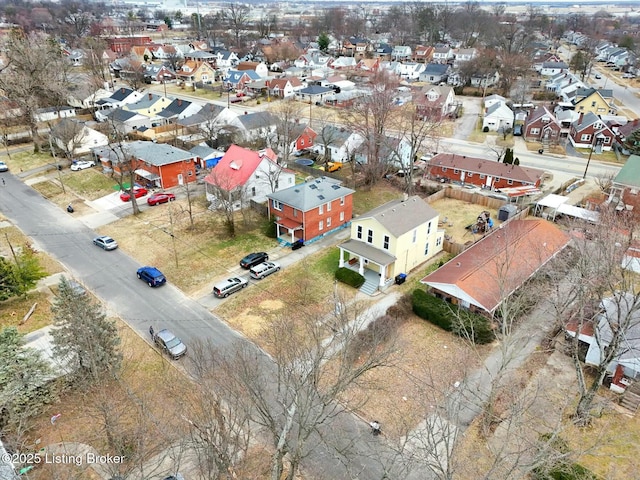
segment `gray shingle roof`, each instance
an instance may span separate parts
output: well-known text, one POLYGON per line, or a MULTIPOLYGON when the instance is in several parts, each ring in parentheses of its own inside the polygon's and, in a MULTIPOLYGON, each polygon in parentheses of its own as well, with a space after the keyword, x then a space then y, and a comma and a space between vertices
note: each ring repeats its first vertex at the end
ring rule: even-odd
MULTIPOLYGON (((186 160, 195 157, 191 153, 166 144, 160 144, 149 141, 137 141, 122 145, 122 149, 129 155, 133 156, 155 166, 161 166, 186 160)), ((117 162, 117 158, 122 157, 119 146, 113 145, 94 149, 93 150, 96 154, 104 156, 117 162)))
POLYGON ((354 193, 354 190, 348 188, 341 185, 339 181, 326 177, 320 177, 310 181, 267 195, 268 199, 273 199, 299 210, 305 212, 317 207, 328 202, 354 193))
POLYGON ((256 112, 248 114, 239 116, 238 119, 247 130, 252 130, 271 126, 276 124, 276 117, 269 112, 256 112))
MULTIPOLYGON (((437 211, 427 204, 423 199, 418 196, 411 196, 406 201, 398 200, 393 200, 362 215, 358 219, 372 218, 376 220, 392 234, 397 238, 402 235, 435 218, 439 215, 437 211)), ((437 224, 432 227, 437 229, 437 224)))

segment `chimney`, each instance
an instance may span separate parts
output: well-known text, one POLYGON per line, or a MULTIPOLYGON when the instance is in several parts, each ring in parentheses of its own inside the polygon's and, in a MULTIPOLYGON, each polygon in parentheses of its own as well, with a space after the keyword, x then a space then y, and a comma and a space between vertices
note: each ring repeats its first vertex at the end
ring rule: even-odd
POLYGON ((153 95, 150 91, 150 93, 148 93, 148 99, 151 101, 153 99, 153 95))
POLYGON ((123 86, 121 89, 121 93, 124 94, 125 93, 125 89, 123 86))
POLYGON ((636 119, 633 120, 633 126, 637 126, 639 121, 640 120, 636 118, 636 119))
POLYGON ((581 112, 578 120, 578 125, 581 125, 583 120, 584 114, 585 113, 581 112))
POLYGON ((179 107, 182 105, 182 99, 178 99, 178 102, 177 103, 179 107))

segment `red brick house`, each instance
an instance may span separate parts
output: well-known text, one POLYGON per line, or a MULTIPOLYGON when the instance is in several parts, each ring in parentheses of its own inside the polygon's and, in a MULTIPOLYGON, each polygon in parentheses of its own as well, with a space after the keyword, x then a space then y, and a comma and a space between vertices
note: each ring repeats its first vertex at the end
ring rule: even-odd
POLYGON ((114 37, 106 39, 107 45, 112 51, 117 53, 124 54, 128 54, 133 46, 141 46, 148 45, 153 43, 151 37, 145 36, 132 36, 128 37, 114 37))
POLYGON ((313 146, 314 141, 318 134, 312 128, 307 125, 301 126, 302 130, 295 139, 294 143, 294 147, 293 151, 299 151, 313 146))
POLYGON ((583 114, 582 112, 577 120, 571 124, 569 135, 569 139, 572 145, 576 148, 593 148, 594 153, 600 153, 603 151, 610 151, 616 137, 615 133, 601 120, 599 116, 591 112, 583 114))
POLYGON ((495 161, 447 153, 440 153, 429 160, 425 174, 431 179, 438 181, 444 179, 449 181, 475 185, 479 187, 492 190, 509 187, 530 186, 540 187, 544 171, 538 169, 513 165, 495 161))
POLYGON ((570 237, 551 222, 540 219, 520 219, 506 222, 498 229, 487 235, 438 269, 421 280, 435 296, 452 304, 492 318, 500 305, 509 295, 517 290, 543 266, 562 250, 569 243, 570 237))
POLYGON ((341 185, 341 182, 327 177, 321 177, 267 195, 270 218, 275 218, 278 242, 289 245, 301 239, 308 242, 318 239, 345 227, 351 223, 353 208, 353 190, 341 185))
POLYGON ((544 106, 540 106, 535 110, 526 118, 523 131, 523 136, 526 141, 532 141, 553 144, 558 144, 560 139, 562 126, 554 114, 550 112, 548 108, 544 106))
POLYGON ((196 181, 195 165, 198 158, 191 153, 169 145, 156 143, 148 141, 137 141, 122 145, 113 145, 96 148, 92 150, 97 159, 105 166, 110 167, 117 173, 131 171, 121 165, 129 162, 136 175, 136 182, 147 187, 156 187, 165 189, 196 181))

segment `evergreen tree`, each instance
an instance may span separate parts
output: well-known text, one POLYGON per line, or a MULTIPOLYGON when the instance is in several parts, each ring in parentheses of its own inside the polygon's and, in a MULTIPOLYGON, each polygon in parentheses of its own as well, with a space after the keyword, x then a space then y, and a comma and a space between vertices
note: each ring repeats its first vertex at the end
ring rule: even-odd
POLYGON ((0 330, 0 431, 10 431, 15 434, 25 429, 25 423, 28 418, 39 414, 43 410, 43 406, 51 402, 53 395, 50 381, 51 371, 48 363, 42 359, 38 351, 23 347, 23 335, 19 333, 15 327, 8 327, 0 330))
POLYGON ((104 374, 116 374, 121 364, 121 354, 119 349, 120 339, 114 322, 107 319, 105 314, 101 310, 99 305, 91 301, 85 292, 79 292, 71 287, 68 281, 63 277, 59 284, 59 293, 53 307, 55 329, 52 332, 54 343, 54 353, 62 358, 68 358, 73 370, 73 374, 78 381, 92 383, 97 382, 104 374))
POLYGON ((637 129, 630 134, 624 141, 624 147, 632 154, 636 155, 640 155, 640 129, 637 129))
POLYGON ((24 248, 23 252, 15 255, 13 261, 0 256, 0 300, 4 300, 16 296, 24 294, 34 287, 37 281, 47 275, 40 266, 38 259, 29 248, 24 248))
POLYGON ((326 52, 328 48, 330 43, 330 39, 328 35, 325 33, 321 33, 318 38, 318 46, 321 52, 326 52))
POLYGON ((516 157, 513 162, 513 165, 517 165, 516 166, 520 164, 519 158, 517 157, 516 157))
POLYGON ((513 164, 514 161, 513 156, 513 150, 509 148, 508 147, 505 151, 504 157, 503 159, 503 163, 512 164, 513 164))

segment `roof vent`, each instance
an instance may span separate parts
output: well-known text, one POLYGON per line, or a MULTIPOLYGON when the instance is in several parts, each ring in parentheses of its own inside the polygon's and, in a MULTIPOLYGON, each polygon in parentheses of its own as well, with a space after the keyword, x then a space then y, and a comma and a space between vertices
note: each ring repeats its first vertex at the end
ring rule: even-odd
POLYGON ((320 200, 324 200, 326 198, 322 195, 318 195, 318 197, 320 200))
POLYGON ((462 266, 461 265, 461 262, 457 262, 456 265, 458 267, 462 266))
POLYGON ((229 167, 234 170, 238 170, 240 169, 242 165, 242 161, 241 160, 237 161, 233 160, 235 161, 231 161, 229 167))
POLYGON ((340 189, 340 185, 333 184, 331 187, 332 188, 335 190, 336 190, 340 189))
POLYGON ((317 189, 317 186, 314 184, 313 184, 308 187, 312 189, 317 189))

